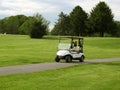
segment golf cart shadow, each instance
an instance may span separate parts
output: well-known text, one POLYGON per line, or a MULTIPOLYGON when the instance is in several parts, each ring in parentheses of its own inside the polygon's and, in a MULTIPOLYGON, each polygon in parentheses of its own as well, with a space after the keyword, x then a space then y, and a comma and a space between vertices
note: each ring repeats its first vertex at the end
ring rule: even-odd
MULTIPOLYGON (((70 62, 66 62, 69 63, 74 63, 72 64, 76 63, 74 64, 82 63, 86 63, 84 62, 80 62, 77 60, 73 60, 70 62)), ((67 63, 63 60, 62 60, 58 63, 67 63)))

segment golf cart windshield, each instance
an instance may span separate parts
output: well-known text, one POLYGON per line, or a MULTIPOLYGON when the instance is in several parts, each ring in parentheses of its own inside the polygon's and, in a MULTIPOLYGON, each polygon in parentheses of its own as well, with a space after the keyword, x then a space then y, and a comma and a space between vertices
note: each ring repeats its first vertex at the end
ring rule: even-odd
POLYGON ((59 50, 68 50, 79 52, 77 51, 82 52, 83 52, 83 37, 77 36, 61 36, 59 39, 58 51, 59 50), (70 38, 71 40, 72 41, 69 40, 70 38), (70 41, 68 42, 65 41, 70 41), (61 42, 62 40, 62 44, 61 42), (76 50, 74 50, 74 49, 75 49, 76 50))
POLYGON ((70 44, 60 43, 58 46, 58 50, 69 50, 70 48, 70 44))

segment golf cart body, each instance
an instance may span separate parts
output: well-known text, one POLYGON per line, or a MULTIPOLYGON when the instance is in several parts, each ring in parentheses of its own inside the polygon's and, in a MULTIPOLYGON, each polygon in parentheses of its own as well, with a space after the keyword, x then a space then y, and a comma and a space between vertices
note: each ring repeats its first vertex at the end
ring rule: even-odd
POLYGON ((71 62, 73 60, 80 60, 78 61, 83 62, 85 57, 83 51, 83 38, 82 37, 72 36, 63 36, 65 37, 60 37, 59 43, 58 46, 57 57, 56 55, 55 61, 58 62, 62 59, 64 60, 65 58, 66 62, 71 62), (61 41, 62 39, 60 38, 68 38, 72 40, 68 43, 61 43, 61 41))

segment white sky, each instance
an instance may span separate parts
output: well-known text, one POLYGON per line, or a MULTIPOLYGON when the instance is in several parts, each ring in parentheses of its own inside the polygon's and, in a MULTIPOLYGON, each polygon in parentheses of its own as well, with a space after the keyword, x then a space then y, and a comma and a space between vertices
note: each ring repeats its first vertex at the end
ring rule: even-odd
POLYGON ((52 28, 54 24, 57 20, 58 19, 58 15, 62 10, 65 13, 69 14, 76 5, 80 5, 88 14, 91 10, 92 9, 96 6, 96 3, 97 5, 99 1, 105 1, 112 10, 113 14, 114 14, 114 18, 115 20, 119 20, 120 22, 120 0, 1 0, 0 3, 0 17, 1 19, 5 17, 13 15, 22 14, 29 16, 31 16, 36 13, 39 13, 43 15, 43 17, 44 17, 51 22, 50 27, 51 28, 52 28))

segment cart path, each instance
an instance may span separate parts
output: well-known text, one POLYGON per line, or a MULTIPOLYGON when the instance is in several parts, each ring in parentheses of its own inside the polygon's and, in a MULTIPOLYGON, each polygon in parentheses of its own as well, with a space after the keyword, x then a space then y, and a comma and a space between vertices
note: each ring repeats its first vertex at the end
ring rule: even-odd
POLYGON ((86 61, 82 63, 78 63, 78 61, 74 61, 71 63, 66 63, 62 62, 56 63, 58 62, 45 63, 31 64, 25 65, 11 66, 4 67, 0 67, 0 76, 3 75, 15 74, 22 73, 37 72, 47 70, 57 69, 67 67, 81 64, 92 63, 98 63, 109 62, 116 61, 120 61, 120 58, 109 58, 107 59, 102 59, 88 60, 84 60, 86 61))

